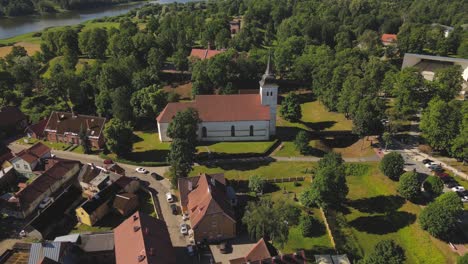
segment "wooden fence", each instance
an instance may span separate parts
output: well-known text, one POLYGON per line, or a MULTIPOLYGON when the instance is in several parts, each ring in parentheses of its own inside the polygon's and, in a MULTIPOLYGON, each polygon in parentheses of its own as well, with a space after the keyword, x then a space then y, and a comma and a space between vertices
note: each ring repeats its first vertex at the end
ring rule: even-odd
POLYGON ((292 182, 301 181, 305 181, 306 177, 304 176, 299 176, 295 177, 288 177, 280 178, 266 179, 265 181, 268 183, 275 183, 292 182))

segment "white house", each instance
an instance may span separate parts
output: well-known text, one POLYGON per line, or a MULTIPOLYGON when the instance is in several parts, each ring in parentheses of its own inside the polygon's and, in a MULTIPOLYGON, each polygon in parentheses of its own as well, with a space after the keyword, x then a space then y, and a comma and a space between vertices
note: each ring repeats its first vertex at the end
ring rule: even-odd
POLYGON ((157 122, 159 133, 159 137, 161 141, 168 141, 172 140, 167 136, 167 129, 170 123, 177 112, 182 111, 188 108, 193 108, 198 111, 201 122, 198 129, 198 140, 203 141, 250 141, 269 140, 269 137, 276 134, 276 116, 277 108, 278 86, 275 82, 275 77, 270 71, 269 62, 267 68, 260 82, 260 94, 215 95, 198 95, 193 102, 187 102, 169 103, 157 118, 157 122))
POLYGON ((25 177, 30 178, 35 175, 34 171, 42 164, 43 160, 51 157, 51 149, 45 145, 39 142, 32 146, 28 149, 23 150, 15 155, 10 161, 14 167, 15 171, 21 175, 25 177))

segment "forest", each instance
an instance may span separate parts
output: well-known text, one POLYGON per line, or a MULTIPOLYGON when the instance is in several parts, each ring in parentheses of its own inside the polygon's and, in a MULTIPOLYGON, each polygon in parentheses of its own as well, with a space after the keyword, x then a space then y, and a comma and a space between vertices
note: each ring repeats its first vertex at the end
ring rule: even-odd
POLYGON ((437 132, 429 142, 447 142, 443 144, 431 144, 436 148, 457 157, 466 157, 468 150, 468 130, 466 101, 451 102, 458 93, 462 81, 459 68, 451 67, 437 73, 433 82, 428 82, 412 68, 400 71, 402 58, 406 52, 468 58, 468 6, 462 1, 422 0, 351 0, 347 1, 297 0, 224 0, 182 4, 148 5, 122 16, 102 19, 98 23, 115 23, 116 27, 96 27, 85 30, 80 26, 49 29, 41 33, 41 52, 29 57, 21 47, 15 47, 12 52, 0 61, 0 105, 18 106, 34 122, 46 117, 54 110, 68 110, 72 108, 78 113, 104 116, 128 122, 137 127, 143 124, 154 123, 154 118, 168 102, 178 101, 178 95, 166 92, 161 88, 174 80, 162 71, 169 64, 182 73, 190 73, 193 86, 192 94, 234 93, 246 82, 256 82, 264 71, 268 55, 272 55, 275 72, 279 81, 293 83, 313 91, 315 95, 329 110, 343 113, 354 122, 353 132, 362 137, 383 132, 381 119, 388 119, 391 125, 389 129, 398 130, 398 124, 422 110, 424 127, 437 132), (209 60, 188 60, 192 47, 226 49, 223 53, 209 60), (398 46, 382 47, 379 37, 384 33, 398 34, 398 46), (235 17, 242 17, 242 30, 232 37, 228 22, 235 17), (448 115, 453 122, 442 124, 432 117, 448 115), (455 29, 445 38, 441 25, 449 25, 455 29), (393 106, 389 107, 387 98, 392 98, 393 106))
POLYGON ((87 8, 105 5, 108 5, 133 1, 131 0, 0 0, 0 16, 19 16, 28 15, 36 13, 52 13, 57 12, 60 10, 69 10, 87 8))

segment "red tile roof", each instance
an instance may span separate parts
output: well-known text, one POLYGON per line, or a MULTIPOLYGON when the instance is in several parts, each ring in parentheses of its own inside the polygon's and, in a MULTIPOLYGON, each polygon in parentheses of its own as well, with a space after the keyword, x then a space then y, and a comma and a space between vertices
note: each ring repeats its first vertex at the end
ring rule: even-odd
POLYGON ((14 107, 5 107, 2 109, 0 109, 0 127, 8 127, 14 125, 15 125, 19 122, 26 119, 26 117, 18 108, 14 107))
POLYGON ((157 118, 157 121, 161 123, 169 123, 178 111, 182 111, 190 107, 194 108, 198 110, 200 119, 205 122, 242 121, 266 121, 270 120, 270 111, 269 106, 261 105, 260 94, 240 94, 236 95, 197 95, 194 102, 189 102, 169 103, 160 114, 157 118))
POLYGON ((296 264, 307 264, 306 259, 304 251, 299 251, 292 254, 280 255, 277 254, 277 250, 268 242, 262 238, 255 244, 245 257, 238 258, 229 260, 229 264, 241 264, 250 263, 254 264, 269 263, 296 264))
POLYGON ((45 155, 51 151, 51 149, 42 143, 38 142, 32 146, 28 149, 25 149, 16 154, 16 156, 21 158, 29 163, 33 163, 33 162, 38 160, 45 155))
POLYGON ((194 189, 188 193, 188 202, 187 207, 190 220, 192 225, 192 229, 196 228, 202 219, 206 216, 214 214, 224 214, 234 222, 236 222, 233 210, 226 195, 225 185, 216 180, 212 177, 206 174, 201 174, 196 186, 193 186, 194 189))
POLYGON ((397 41, 397 35, 395 34, 383 34, 381 37, 381 41, 387 43, 392 43, 397 41))
POLYGON ((136 212, 114 229, 115 254, 116 258, 116 264, 176 264, 176 259, 174 249, 172 245, 167 227, 165 222, 142 213, 136 212))
POLYGON ((194 57, 198 58, 202 60, 211 58, 218 54, 225 52, 222 50, 218 50, 200 49, 192 49, 191 52, 190 57, 194 57))
POLYGON ((252 261, 256 261, 265 259, 273 257, 270 251, 268 246, 263 238, 261 238, 253 247, 250 251, 245 257, 245 258, 247 262, 252 261))
POLYGON ((46 132, 50 131, 51 132, 59 134, 72 133, 78 135, 81 129, 86 130, 89 137, 100 137, 106 121, 106 119, 102 117, 91 116, 85 115, 77 115, 73 116, 72 113, 64 112, 55 112, 54 110, 51 114, 45 128, 46 132))

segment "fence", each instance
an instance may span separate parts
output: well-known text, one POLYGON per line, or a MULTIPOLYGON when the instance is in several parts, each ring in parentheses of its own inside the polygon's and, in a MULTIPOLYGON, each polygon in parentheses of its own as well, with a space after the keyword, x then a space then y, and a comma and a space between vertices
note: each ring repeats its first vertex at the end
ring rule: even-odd
POLYGON ((275 183, 292 182, 301 181, 305 181, 306 177, 304 176, 299 176, 295 177, 288 177, 280 178, 266 179, 265 181, 268 183, 275 183))

